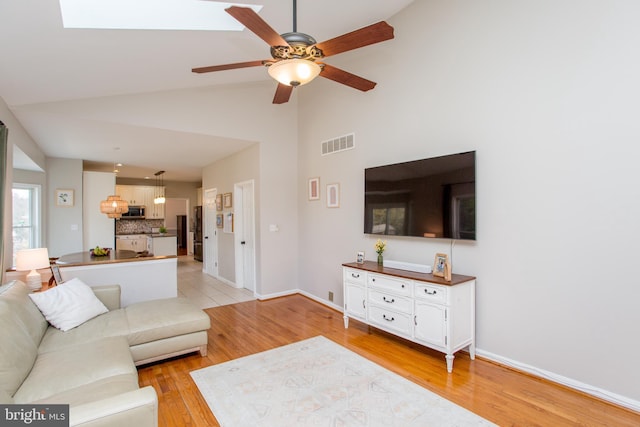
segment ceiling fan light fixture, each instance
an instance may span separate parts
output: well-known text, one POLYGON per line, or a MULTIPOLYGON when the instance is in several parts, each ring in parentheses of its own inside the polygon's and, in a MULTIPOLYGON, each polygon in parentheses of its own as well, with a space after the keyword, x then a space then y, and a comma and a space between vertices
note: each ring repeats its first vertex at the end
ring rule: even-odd
POLYGON ((294 58, 279 61, 269 66, 268 71, 269 75, 277 81, 282 84, 295 87, 309 83, 319 75, 321 71, 321 67, 313 61, 305 59, 294 58))

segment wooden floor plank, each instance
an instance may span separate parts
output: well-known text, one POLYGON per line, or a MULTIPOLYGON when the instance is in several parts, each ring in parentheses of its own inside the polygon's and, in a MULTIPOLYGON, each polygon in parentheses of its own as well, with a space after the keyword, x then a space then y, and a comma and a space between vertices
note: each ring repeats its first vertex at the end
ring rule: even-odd
POLYGON ((611 404, 559 385, 477 358, 472 362, 466 353, 457 353, 453 373, 448 374, 443 354, 352 320, 348 329, 344 328, 342 314, 300 295, 295 295, 266 301, 252 301, 207 309, 212 325, 208 333, 209 338, 208 355, 203 357, 196 353, 139 368, 140 386, 152 385, 159 395, 159 425, 168 427, 181 426, 214 426, 218 424, 192 379, 189 373, 198 369, 320 335, 324 336, 447 399, 501 426, 640 426, 640 414, 611 404))

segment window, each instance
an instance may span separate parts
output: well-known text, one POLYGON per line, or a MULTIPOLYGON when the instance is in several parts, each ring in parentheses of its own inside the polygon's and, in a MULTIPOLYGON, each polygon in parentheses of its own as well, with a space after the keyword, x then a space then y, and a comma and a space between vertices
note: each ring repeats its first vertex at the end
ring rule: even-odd
POLYGON ((15 265, 15 255, 18 250, 34 248, 40 247, 40 211, 39 207, 40 193, 40 186, 31 184, 22 184, 14 183, 12 191, 13 209, 13 260, 12 265, 15 265))
POLYGON ((397 235, 402 235, 402 232, 406 233, 405 229, 406 225, 406 220, 405 216, 406 208, 402 205, 390 205, 377 206, 372 208, 373 219, 372 234, 397 235))

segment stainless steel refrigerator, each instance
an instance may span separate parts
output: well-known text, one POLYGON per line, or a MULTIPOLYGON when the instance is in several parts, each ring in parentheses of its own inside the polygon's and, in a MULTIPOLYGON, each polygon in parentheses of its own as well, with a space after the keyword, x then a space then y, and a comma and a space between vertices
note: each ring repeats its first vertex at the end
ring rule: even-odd
POLYGON ((194 259, 198 261, 203 261, 203 227, 202 206, 196 206, 194 209, 194 259))

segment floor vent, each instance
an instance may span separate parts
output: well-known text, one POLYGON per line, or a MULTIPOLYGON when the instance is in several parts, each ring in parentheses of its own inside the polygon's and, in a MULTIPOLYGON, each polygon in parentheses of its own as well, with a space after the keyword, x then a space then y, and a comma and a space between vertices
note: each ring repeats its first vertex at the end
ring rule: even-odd
POLYGON ((355 148, 355 135, 356 134, 352 133, 347 135, 342 136, 329 140, 321 142, 321 153, 323 156, 355 148))

